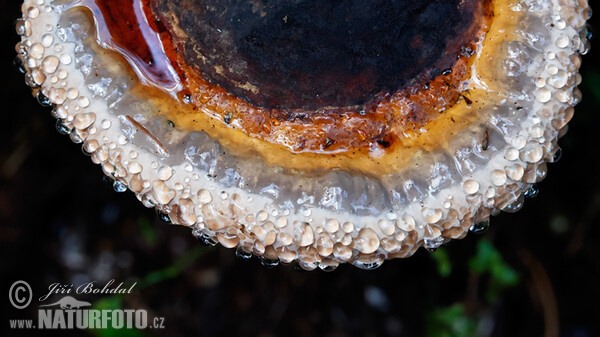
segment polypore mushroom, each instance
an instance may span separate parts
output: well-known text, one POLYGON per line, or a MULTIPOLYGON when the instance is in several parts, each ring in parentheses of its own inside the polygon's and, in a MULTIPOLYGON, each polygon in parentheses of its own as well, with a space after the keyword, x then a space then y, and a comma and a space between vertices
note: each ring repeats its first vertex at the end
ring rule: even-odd
POLYGON ((380 265, 385 259, 410 256, 421 246, 433 250, 448 240, 461 238, 501 210, 516 211, 522 203, 522 194, 546 175, 546 163, 553 161, 559 149, 557 144, 578 100, 580 54, 587 50, 585 22, 591 13, 586 0, 546 0, 324 1, 106 0, 25 0, 17 31, 23 38, 16 48, 34 93, 52 104, 61 129, 83 148, 120 189, 129 188, 146 207, 154 207, 168 214, 172 222, 191 227, 195 236, 273 261, 298 262, 304 269, 331 269, 345 261, 366 269, 380 265))

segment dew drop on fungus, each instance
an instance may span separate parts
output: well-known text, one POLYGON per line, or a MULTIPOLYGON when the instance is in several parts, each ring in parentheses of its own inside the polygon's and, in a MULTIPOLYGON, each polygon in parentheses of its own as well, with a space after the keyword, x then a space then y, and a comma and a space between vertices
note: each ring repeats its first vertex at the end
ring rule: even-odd
POLYGON ((214 246, 218 243, 215 240, 206 234, 204 233, 200 233, 200 235, 196 237, 200 240, 200 242, 203 244, 207 246, 214 246))
POLYGON ((169 224, 173 222, 172 221, 170 217, 167 213, 157 210, 157 212, 156 212, 159 219, 164 222, 169 224))
POLYGON ((539 188, 537 184, 533 184, 524 192, 524 196, 527 198, 535 198, 539 193, 539 188))
POLYGON ((473 223, 469 229, 470 232, 477 234, 482 234, 486 232, 489 228, 490 224, 489 221, 482 221, 474 223, 473 223))
POLYGON ((433 252, 439 248, 444 242, 444 238, 442 237, 435 237, 437 238, 429 239, 424 239, 424 245, 427 249, 428 251, 433 252))
POLYGON ((252 252, 248 251, 243 247, 242 246, 238 246, 236 249, 236 256, 242 259, 249 259, 253 257, 252 252))
POLYGON ((518 211, 523 207, 524 203, 524 196, 522 193, 515 201, 510 204, 506 206, 502 209, 505 212, 510 213, 514 213, 518 211))
POLYGON ((260 259, 261 264, 266 267, 269 268, 273 268, 279 265, 279 259, 270 259, 262 257, 260 259))
POLYGON ((123 182, 116 180, 115 180, 113 184, 113 188, 115 192, 120 193, 126 192, 127 191, 127 187, 123 182))
POLYGON ((59 119, 57 119, 56 122, 56 128, 59 133, 63 135, 68 135, 71 133, 71 129, 68 128, 65 124, 63 120, 59 119))
POLYGON ((43 94, 41 90, 37 92, 37 99, 38 103, 44 107, 50 107, 52 104, 51 100, 45 95, 43 94))

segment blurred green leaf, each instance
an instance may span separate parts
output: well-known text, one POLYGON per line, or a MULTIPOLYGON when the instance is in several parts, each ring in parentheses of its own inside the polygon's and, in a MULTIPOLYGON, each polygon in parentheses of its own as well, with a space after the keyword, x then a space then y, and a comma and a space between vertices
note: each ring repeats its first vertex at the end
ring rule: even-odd
POLYGON ((139 282, 138 287, 140 289, 145 287, 151 285, 161 282, 167 279, 175 278, 186 268, 193 263, 196 259, 207 251, 209 247, 197 246, 190 250, 183 256, 174 262, 172 265, 162 269, 151 272, 148 274, 139 282))
POLYGON ((112 296, 106 297, 94 302, 93 309, 104 310, 111 310, 122 309, 122 297, 119 295, 114 295, 112 296))
MULTIPOLYGON (((175 278, 186 268, 190 265, 200 256, 207 251, 207 247, 196 246, 179 259, 175 261, 172 265, 162 269, 151 272, 144 277, 138 283, 136 289, 140 290, 147 286, 155 284, 171 278, 175 278)), ((149 336, 148 332, 144 330, 130 329, 114 329, 110 326, 106 329, 97 329, 91 330, 94 335, 101 337, 114 337, 118 336, 135 337, 140 337, 149 336)), ((118 294, 100 299, 93 304, 93 309, 104 310, 112 310, 123 309, 123 295, 118 294)))
POLYGON ((426 319, 427 323, 426 328, 426 337, 468 337, 476 335, 477 325, 476 321, 468 316, 463 305, 458 303, 445 308, 436 308, 427 315, 426 319))
MULTIPOLYGON (((134 329, 135 328, 129 329, 125 328, 121 329, 114 329, 109 323, 107 329, 96 329, 90 330, 95 336, 104 337, 115 337, 119 336, 132 337, 139 337, 148 336, 148 334, 142 330, 134 329)), ((112 310, 123 309, 122 295, 113 295, 99 300, 94 303, 92 309, 101 310, 112 310)))
POLYGON ((152 226, 148 218, 144 217, 140 217, 137 222, 139 228, 142 235, 142 236, 148 245, 153 246, 156 242, 157 238, 157 234, 155 230, 152 226))
POLYGON ((446 277, 450 275, 452 268, 452 266, 448 252, 444 247, 441 247, 431 254, 432 259, 436 262, 438 272, 442 277, 446 277))
POLYGON ((495 302, 503 289, 518 284, 519 280, 519 276, 517 272, 505 262, 500 253, 493 245, 490 241, 483 239, 477 243, 477 252, 469 261, 469 267, 472 272, 478 275, 481 275, 487 273, 490 275, 490 280, 488 288, 486 292, 486 297, 489 302, 495 302))

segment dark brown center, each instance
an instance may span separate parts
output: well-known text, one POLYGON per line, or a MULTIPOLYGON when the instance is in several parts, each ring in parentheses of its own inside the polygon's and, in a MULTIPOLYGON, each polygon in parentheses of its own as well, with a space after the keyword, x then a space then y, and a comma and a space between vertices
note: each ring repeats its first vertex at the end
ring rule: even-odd
POLYGON ((152 0, 152 8, 158 19, 166 26, 173 38, 183 46, 183 57, 206 79, 252 104, 267 108, 296 109, 312 109, 361 105, 379 94, 394 92, 408 85, 419 75, 434 77, 453 65, 459 55, 461 46, 472 42, 473 37, 468 34, 478 0, 299 0, 295 1, 227 0, 152 0))

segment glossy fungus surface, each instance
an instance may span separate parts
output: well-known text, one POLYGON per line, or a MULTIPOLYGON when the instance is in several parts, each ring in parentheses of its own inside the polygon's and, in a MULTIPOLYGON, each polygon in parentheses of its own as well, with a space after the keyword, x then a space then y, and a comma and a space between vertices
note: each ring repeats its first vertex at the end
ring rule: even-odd
POLYGON ((333 269, 340 263, 351 263, 362 268, 376 268, 386 259, 411 256, 420 246, 433 250, 445 242, 479 230, 495 213, 516 211, 522 206, 523 194, 546 175, 546 163, 554 161, 559 150, 557 143, 580 100, 578 68, 588 45, 585 23, 591 13, 586 1, 559 0, 515 1, 300 1, 290 2, 183 0, 76 1, 26 0, 16 30, 23 38, 16 48, 34 94, 50 104, 62 130, 83 148, 120 189, 131 189, 145 206, 159 209, 176 223, 189 227, 202 241, 237 248, 242 255, 253 254, 273 263, 297 261, 304 269, 333 269))

